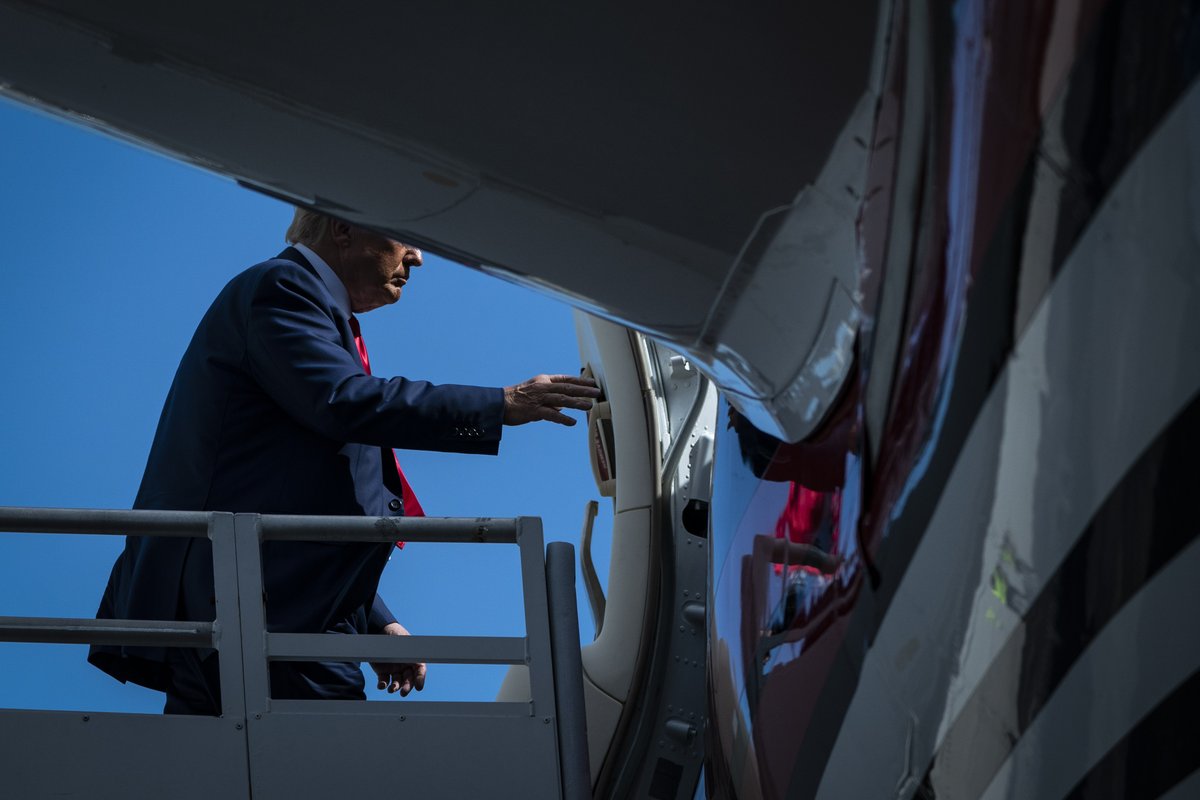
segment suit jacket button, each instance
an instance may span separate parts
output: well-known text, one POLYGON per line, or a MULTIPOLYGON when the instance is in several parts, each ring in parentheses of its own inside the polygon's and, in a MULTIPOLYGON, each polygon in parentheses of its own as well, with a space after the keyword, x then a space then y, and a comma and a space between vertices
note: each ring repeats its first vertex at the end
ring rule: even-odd
POLYGON ((402 504, 400 500, 393 498, 388 505, 389 509, 394 512, 398 511, 402 508, 402 504))

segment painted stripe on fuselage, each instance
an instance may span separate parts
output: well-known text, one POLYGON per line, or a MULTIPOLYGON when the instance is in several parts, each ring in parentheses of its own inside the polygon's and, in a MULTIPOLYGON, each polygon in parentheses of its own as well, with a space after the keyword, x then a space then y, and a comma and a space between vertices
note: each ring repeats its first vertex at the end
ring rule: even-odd
POLYGON ((1064 800, 1092 800, 1105 797, 1117 798, 1174 796, 1194 800, 1200 796, 1200 773, 1194 772, 1200 764, 1200 730, 1195 723, 1195 710, 1200 707, 1200 672, 1194 672, 1189 678, 1166 697, 1101 759, 1067 796, 1064 800))
MULTIPOLYGON (((1017 332, 1025 331, 1029 308, 1036 307, 1080 234, 1130 160, 1194 78, 1200 65, 1199 2, 1180 4, 1108 2, 1097 11, 1101 24, 1093 26, 1091 11, 1074 23, 1073 36, 1082 36, 1081 49, 1062 93, 1066 106, 1044 122, 1062 128, 1046 158, 1031 157, 1008 205, 1010 218, 991 232, 991 245, 975 278, 944 421, 929 449, 927 464, 902 508, 884 509, 891 514, 876 559, 883 576, 877 590, 860 595, 843 636, 847 656, 841 669, 812 691, 819 692, 798 759, 793 764, 788 796, 809 797, 815 794, 858 687, 862 651, 872 646, 896 592, 928 528, 968 436, 997 379, 998 364, 1006 363, 1017 332), (1035 223, 1027 218, 1036 211, 1041 226, 1053 229, 1051 264, 1015 264, 1012 236, 1027 237, 1035 223), (1041 173, 1059 173, 1065 181, 1051 217, 1029 197, 1041 173)), ((936 71, 944 73, 956 36, 948 5, 931 4, 930 43, 936 71)), ((933 117, 944 114, 951 99, 935 91, 933 117)), ((935 130, 931 135, 935 154, 940 140, 935 130)), ((1028 13, 1017 6, 1006 6, 1015 14, 1028 13)), ((918 336, 911 321, 906 336, 918 336)), ((923 218, 919 224, 933 226, 935 221, 923 218)))
POLYGON ((1127 605, 1095 639, 1085 656, 1072 668, 1039 717, 1026 730, 1010 758, 992 780, 980 800, 1055 800, 1065 797, 1156 797, 1200 765, 1200 736, 1193 717, 1200 706, 1200 644, 1190 612, 1200 607, 1200 542, 1194 542, 1127 605))
MULTIPOLYGON (((1159 800, 1194 800, 1200 796, 1200 769, 1197 769, 1169 790, 1161 795, 1159 800)), ((1193 721, 1189 723, 1195 732, 1196 728, 1193 721)))
MULTIPOLYGON (((1148 443, 1200 387, 1200 360, 1193 351, 1200 338, 1200 289, 1195 264, 1200 263, 1200 237, 1192 189, 1200 180, 1182 165, 1200 166, 1200 128, 1188 118, 1200 115, 1200 87, 1196 86, 1128 169, 1061 270, 978 417, 868 656, 820 788, 829 795, 876 796, 894 790, 907 770, 923 771, 923 759, 948 733, 1011 636, 1026 636, 1020 616, 1063 563, 1087 522, 1148 443), (876 714, 899 704, 895 720, 913 719, 911 753, 898 753, 897 730, 872 721, 876 714), (1032 503, 1033 511, 1021 520, 1028 530, 1012 530, 1011 511, 1032 503), (1034 498, 1019 495, 1028 475, 1037 475, 1034 498), (986 542, 971 532, 987 529, 986 542), (864 760, 880 769, 861 770, 864 760)), ((975 761, 985 780, 1008 754, 1024 725, 1013 702, 987 742, 979 739, 984 730, 957 744, 991 753, 992 770, 975 761)), ((1026 688, 1019 664, 999 668, 988 690, 1013 699, 1026 688)))
MULTIPOLYGON (((1121 646, 1137 645, 1123 654, 1135 666, 1142 660, 1181 659, 1185 675, 1199 664, 1187 662, 1187 654, 1154 647, 1172 639, 1155 640, 1136 626, 1141 622, 1130 608, 1167 577, 1155 577, 1189 546, 1194 550, 1200 529, 1200 505, 1195 502, 1196 487, 1200 485, 1200 463, 1196 459, 1196 447, 1200 442, 1200 398, 1195 400, 1161 433, 1106 499, 1059 568, 1046 583, 1020 625, 994 658, 945 736, 925 783, 933 788, 950 785, 967 797, 978 796, 1007 758, 1029 758, 1022 735, 1038 720, 1067 712, 1071 717, 1056 724, 1085 729, 1095 739, 1087 705, 1077 707, 1058 699, 1070 675, 1080 670, 1095 677, 1091 696, 1105 703, 1104 714, 1123 708, 1122 730, 1128 729, 1149 706, 1132 703, 1122 690, 1137 690, 1148 678, 1144 670, 1133 669, 1114 685, 1102 685, 1098 677, 1108 669, 1104 662, 1125 663, 1102 646, 1103 637, 1133 637, 1121 646), (1134 614, 1133 627, 1122 634, 1113 629, 1132 624, 1126 614, 1134 614)), ((1176 632, 1188 629, 1188 621, 1177 613, 1150 622, 1169 626, 1176 632)), ((1185 588, 1173 602, 1180 613, 1193 606, 1185 588)), ((1052 749, 1045 751, 1059 764, 1073 763, 1052 749)))

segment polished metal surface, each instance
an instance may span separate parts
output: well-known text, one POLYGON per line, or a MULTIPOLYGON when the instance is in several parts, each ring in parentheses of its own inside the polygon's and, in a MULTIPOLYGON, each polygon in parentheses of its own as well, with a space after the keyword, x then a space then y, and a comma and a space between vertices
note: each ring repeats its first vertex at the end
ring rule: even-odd
POLYGON ((1157 797, 1195 780, 1200 752, 1188 730, 1200 707, 1200 658, 1194 648, 1197 452, 1200 441, 1200 86, 1200 4, 1114 2, 1089 4, 904 3, 882 89, 880 119, 859 230, 864 272, 858 382, 846 390, 844 428, 836 413, 799 446, 779 442, 731 410, 718 439, 713 532, 711 797, 1157 797), (821 563, 789 563, 783 553, 801 545, 824 553, 821 563))

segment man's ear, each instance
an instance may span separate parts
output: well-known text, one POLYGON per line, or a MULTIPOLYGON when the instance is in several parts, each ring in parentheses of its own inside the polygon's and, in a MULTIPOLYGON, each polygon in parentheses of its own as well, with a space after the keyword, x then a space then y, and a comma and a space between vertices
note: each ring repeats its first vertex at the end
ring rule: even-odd
POLYGON ((334 244, 340 247, 348 247, 352 241, 353 235, 353 226, 342 220, 335 218, 331 219, 329 229, 330 237, 334 244))

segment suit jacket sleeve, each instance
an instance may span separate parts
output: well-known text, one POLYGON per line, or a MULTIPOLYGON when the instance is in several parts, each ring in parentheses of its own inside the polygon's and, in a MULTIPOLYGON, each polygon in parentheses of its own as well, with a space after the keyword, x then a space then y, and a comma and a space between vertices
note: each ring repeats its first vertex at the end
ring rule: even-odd
POLYGON ((385 626, 397 621, 395 617, 380 596, 376 594, 368 615, 368 625, 367 632, 371 634, 377 634, 382 633, 385 626))
POLYGON ((439 385, 397 377, 388 379, 365 374, 356 355, 349 352, 318 278, 297 265, 286 264, 264 272, 253 293, 246 321, 247 358, 249 369, 261 387, 296 421, 334 440, 380 446, 468 453, 496 454, 502 433, 503 389, 457 385, 439 385))

